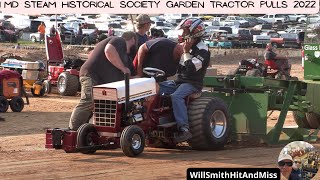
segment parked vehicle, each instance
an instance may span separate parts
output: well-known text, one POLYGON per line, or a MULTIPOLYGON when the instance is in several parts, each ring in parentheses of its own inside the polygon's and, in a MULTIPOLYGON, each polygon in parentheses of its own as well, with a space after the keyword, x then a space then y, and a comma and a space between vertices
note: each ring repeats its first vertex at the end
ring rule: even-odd
POLYGON ((239 24, 239 27, 244 28, 250 27, 249 26, 249 22, 247 20, 243 19, 238 16, 229 16, 226 18, 226 22, 227 21, 235 22, 235 25, 239 24))
POLYGON ((320 22, 320 15, 319 14, 316 14, 312 15, 307 16, 309 17, 302 17, 297 21, 301 23, 306 23, 307 22, 307 18, 308 18, 308 24, 320 22))
POLYGON ((301 46, 304 40, 304 32, 301 32, 297 34, 289 33, 281 34, 277 37, 274 37, 270 38, 270 43, 271 43, 273 47, 277 48, 278 47, 290 47, 301 48, 301 46))
MULTIPOLYGON (((89 24, 87 23, 88 28, 86 29, 84 28, 82 29, 83 33, 81 41, 81 44, 86 45, 88 45, 95 44, 97 39, 97 29, 95 25, 93 24, 89 24)), ((64 24, 64 26, 67 30, 72 31, 76 34, 77 34, 77 32, 80 25, 81 27, 81 23, 77 22, 72 22, 64 24)))
POLYGON ((289 17, 281 14, 267 14, 261 17, 258 17, 261 19, 266 21, 270 23, 284 23, 289 21, 289 17))
POLYGON ((232 48, 232 40, 231 42, 228 38, 228 32, 224 30, 215 30, 210 33, 212 33, 210 37, 204 40, 205 44, 209 47, 224 48, 232 48))

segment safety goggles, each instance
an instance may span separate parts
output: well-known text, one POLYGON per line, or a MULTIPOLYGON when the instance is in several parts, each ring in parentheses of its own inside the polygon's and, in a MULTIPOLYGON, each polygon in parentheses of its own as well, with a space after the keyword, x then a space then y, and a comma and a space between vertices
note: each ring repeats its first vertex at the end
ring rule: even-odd
POLYGON ((294 164, 291 162, 287 162, 282 161, 278 162, 279 167, 280 166, 284 166, 285 164, 289 167, 290 167, 294 164))

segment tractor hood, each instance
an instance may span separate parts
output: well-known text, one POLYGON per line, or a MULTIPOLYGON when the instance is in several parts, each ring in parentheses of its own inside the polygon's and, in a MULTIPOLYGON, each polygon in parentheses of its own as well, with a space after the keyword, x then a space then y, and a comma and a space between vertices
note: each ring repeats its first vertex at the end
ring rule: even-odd
MULTIPOLYGON (((99 85, 93 87, 93 99, 96 100, 107 100, 116 101, 120 104, 125 102, 125 81, 123 80, 124 81, 119 81, 111 83, 99 85)), ((130 83, 129 87, 130 91, 129 95, 130 95, 129 101, 132 101, 146 97, 151 96, 156 94, 156 82, 154 78, 138 78, 134 79, 130 79, 130 83)))

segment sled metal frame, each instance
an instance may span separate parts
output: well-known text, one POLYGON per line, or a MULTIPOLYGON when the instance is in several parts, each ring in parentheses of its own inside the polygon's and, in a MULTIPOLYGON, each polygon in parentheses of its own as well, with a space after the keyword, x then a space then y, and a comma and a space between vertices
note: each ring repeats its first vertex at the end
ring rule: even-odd
POLYGON ((219 76, 205 77, 204 82, 204 86, 210 91, 203 92, 203 96, 212 96, 219 97, 225 100, 229 107, 232 119, 232 141, 254 141, 272 144, 285 143, 298 140, 311 141, 316 141, 319 129, 313 129, 301 128, 297 126, 291 127, 284 127, 284 124, 288 111, 313 112, 320 113, 320 107, 314 97, 317 90, 320 90, 320 83, 303 81, 286 80, 282 80, 259 77, 242 77, 237 75, 235 76, 219 76), (267 111, 280 111, 280 114, 274 127, 267 127, 267 111))

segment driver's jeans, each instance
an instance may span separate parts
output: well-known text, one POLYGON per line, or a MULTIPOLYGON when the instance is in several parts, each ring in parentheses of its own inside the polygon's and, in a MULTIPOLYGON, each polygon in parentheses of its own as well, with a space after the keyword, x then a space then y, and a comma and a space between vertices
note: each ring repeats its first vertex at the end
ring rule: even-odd
POLYGON ((92 87, 97 84, 91 79, 93 78, 86 76, 82 76, 80 77, 81 91, 81 97, 80 101, 74 109, 71 115, 69 123, 69 128, 76 131, 82 124, 87 123, 88 123, 93 113, 93 108, 92 91, 92 87))
POLYGON ((188 117, 187 108, 186 104, 185 99, 187 96, 199 91, 199 90, 189 83, 176 84, 173 80, 169 80, 159 83, 160 90, 159 88, 159 91, 160 95, 164 95, 163 94, 171 96, 172 104, 173 111, 177 126, 179 130, 188 129, 189 129, 188 117))

